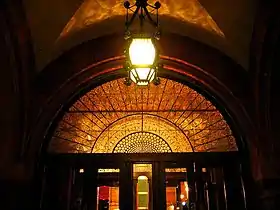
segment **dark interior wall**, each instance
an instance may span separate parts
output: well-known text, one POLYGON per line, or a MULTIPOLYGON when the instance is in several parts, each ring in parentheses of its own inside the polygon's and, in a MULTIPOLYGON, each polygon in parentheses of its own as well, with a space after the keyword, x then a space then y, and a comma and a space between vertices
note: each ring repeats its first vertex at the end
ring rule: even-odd
MULTIPOLYGON (((1 1, 0 8, 1 22, 1 31, 0 35, 1 46, 0 50, 1 56, 1 88, 3 99, 1 104, 4 118, 2 125, 6 127, 0 129, 3 129, 3 133, 10 133, 9 138, 13 139, 12 141, 8 140, 6 145, 2 144, 8 148, 2 147, 3 151, 1 154, 3 155, 7 154, 12 161, 22 162, 23 152, 25 148, 25 141, 28 131, 28 123, 29 111, 31 110, 30 103, 30 92, 31 82, 35 75, 34 66, 34 57, 32 49, 32 42, 21 1, 17 0, 10 1, 1 1)), ((1 167, 2 162, 0 162, 1 167)))
POLYGON ((253 82, 253 86, 256 109, 256 123, 259 146, 258 152, 259 160, 261 167, 259 171, 261 175, 257 181, 258 193, 262 204, 261 209, 279 209, 280 207, 279 197, 280 193, 280 158, 279 154, 280 150, 279 137, 280 139, 279 120, 280 114, 278 105, 280 101, 279 88, 280 80, 279 67, 280 50, 279 52, 280 23, 280 19, 277 1, 259 1, 259 6, 255 21, 254 32, 252 36, 251 49, 250 77, 253 82))
MULTIPOLYGON (((279 118, 280 120, 280 106, 279 108, 280 100, 280 91, 279 87, 280 81, 280 76, 279 72, 280 68, 280 36, 279 36, 276 43, 275 48, 274 57, 272 66, 272 70, 270 74, 266 76, 271 77, 270 84, 270 94, 271 100, 269 104, 269 116, 271 120, 271 130, 270 130, 273 142, 271 146, 272 151, 272 155, 275 155, 277 159, 277 174, 280 175, 280 144, 280 133, 279 129, 280 125, 279 118)), ((279 22, 279 29, 280 27, 280 20, 279 22)))
POLYGON ((280 17, 275 1, 261 1, 255 21, 254 31, 251 44, 251 65, 250 76, 253 85, 254 103, 256 107, 256 124, 258 132, 258 137, 259 147, 261 148, 260 153, 263 168, 261 172, 262 176, 260 179, 267 179, 279 176, 280 174, 275 170, 275 166, 269 164, 273 162, 275 154, 275 140, 274 135, 279 132, 277 128, 278 124, 276 120, 278 117, 277 103, 278 97, 275 91, 279 90, 278 76, 275 72, 279 69, 278 62, 279 64, 279 55, 280 17))
POLYGON ((266 44, 267 55, 264 61, 264 69, 261 76, 263 77, 262 82, 262 88, 261 93, 263 97, 261 98, 267 98, 267 103, 263 104, 267 114, 264 116, 262 125, 265 125, 266 133, 267 134, 263 140, 265 151, 264 153, 266 169, 264 173, 265 175, 263 180, 261 184, 263 192, 262 193, 264 196, 264 202, 267 208, 276 209, 280 209, 280 129, 279 131, 280 125, 279 121, 280 117, 280 111, 279 107, 280 99, 279 89, 280 81, 280 72, 279 74, 280 64, 279 62, 280 58, 280 19, 279 15, 271 15, 272 19, 270 29, 270 36, 266 37, 269 39, 266 44))
POLYGON ((279 71, 280 67, 279 63, 280 55, 280 37, 279 35, 276 41, 275 39, 274 46, 270 49, 274 52, 271 55, 271 61, 270 65, 271 69, 263 76, 269 81, 267 81, 268 91, 262 94, 267 94, 269 99, 266 104, 267 114, 265 119, 264 117, 264 121, 266 121, 267 125, 265 129, 266 130, 266 134, 262 140, 264 145, 263 158, 264 169, 263 174, 263 179, 259 183, 260 189, 262 196, 263 202, 266 209, 280 209, 280 130, 279 132, 280 125, 279 121, 280 117, 280 108, 279 110, 280 96, 279 92, 280 76, 279 71))
POLYGON ((0 68, 1 72, 0 83, 0 93, 1 97, 0 110, 0 128, 1 132, 0 163, 0 195, 1 209, 21 209, 28 200, 30 189, 30 176, 21 155, 25 134, 27 115, 28 86, 29 74, 32 70, 32 57, 30 49, 30 38, 24 16, 20 1, 0 1, 0 68))
POLYGON ((1 116, 1 137, 0 158, 0 168, 1 174, 0 183, 1 203, 3 203, 6 209, 10 209, 10 205, 12 202, 11 198, 12 192, 8 189, 11 189, 11 185, 6 183, 15 182, 18 177, 14 177, 18 172, 17 166, 18 164, 17 156, 19 151, 19 145, 18 143, 20 139, 19 130, 20 130, 18 122, 19 118, 19 94, 15 79, 16 70, 12 62, 13 58, 13 54, 11 51, 11 43, 9 31, 6 24, 5 19, 1 11, 0 23, 1 25, 1 29, 4 29, 6 33, 0 33, 0 42, 1 50, 0 63, 1 67, 0 90, 2 99, 0 104, 1 116), (17 171, 17 173, 13 172, 17 171))
POLYGON ((0 158, 1 160, 0 165, 1 169, 6 167, 10 165, 15 158, 17 152, 16 149, 16 143, 19 137, 17 130, 19 129, 18 121, 19 109, 18 105, 19 101, 19 96, 18 89, 15 82, 15 69, 12 63, 12 53, 9 44, 12 44, 9 36, 9 32, 5 21, 5 15, 3 18, 3 13, 1 13, 0 23, 2 29, 6 29, 6 33, 1 33, 0 36, 1 56, 0 55, 1 69, 1 80, 0 84, 1 98, 2 98, 1 103, 1 144, 3 144, 0 149, 0 158))

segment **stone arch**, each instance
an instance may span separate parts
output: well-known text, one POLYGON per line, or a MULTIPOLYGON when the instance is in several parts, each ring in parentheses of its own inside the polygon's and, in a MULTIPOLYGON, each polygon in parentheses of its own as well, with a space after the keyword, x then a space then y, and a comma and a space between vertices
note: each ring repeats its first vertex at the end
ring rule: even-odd
MULTIPOLYGON (((76 96, 88 89, 100 85, 102 82, 125 76, 122 70, 123 56, 118 56, 122 51, 122 41, 117 37, 105 36, 80 45, 70 50, 51 63, 40 73, 36 83, 32 89, 37 91, 36 101, 39 111, 28 142, 24 153, 34 160, 34 156, 45 154, 45 147, 56 124, 57 120, 61 117, 61 113, 76 96), (69 62, 65 62, 65 60, 75 60, 75 66, 69 62), (97 54, 93 51, 97 48, 101 50, 97 54), (50 86, 48 81, 52 81, 52 85, 50 86), (111 51, 107 50, 110 45, 111 51)), ((161 52, 166 55, 163 58, 165 64, 162 70, 161 76, 170 78, 185 83, 189 84, 197 90, 204 90, 202 95, 208 95, 211 101, 216 101, 226 117, 234 127, 240 140, 239 148, 247 147, 246 144, 251 148, 250 144, 255 144, 255 134, 253 124, 246 109, 246 104, 242 99, 250 92, 249 83, 245 71, 230 59, 218 51, 188 38, 170 34, 166 34, 161 41, 161 52), (181 49, 181 46, 187 46, 186 50, 174 50, 181 49), (205 54, 210 55, 205 58, 205 54), (237 86, 235 81, 239 81, 237 86)))

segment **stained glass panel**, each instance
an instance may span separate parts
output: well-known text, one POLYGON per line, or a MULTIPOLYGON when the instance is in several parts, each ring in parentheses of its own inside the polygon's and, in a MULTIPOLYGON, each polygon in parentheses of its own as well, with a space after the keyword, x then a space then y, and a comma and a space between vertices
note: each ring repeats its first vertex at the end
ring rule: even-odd
POLYGON ((212 103, 203 96, 187 86, 172 80, 161 78, 161 83, 157 86, 151 84, 146 87, 139 87, 134 84, 127 86, 124 83, 124 79, 119 79, 108 82, 91 90, 75 102, 65 114, 55 131, 49 146, 49 151, 57 153, 111 153, 115 152, 119 153, 160 152, 174 152, 237 151, 236 142, 228 125, 221 114, 212 103))

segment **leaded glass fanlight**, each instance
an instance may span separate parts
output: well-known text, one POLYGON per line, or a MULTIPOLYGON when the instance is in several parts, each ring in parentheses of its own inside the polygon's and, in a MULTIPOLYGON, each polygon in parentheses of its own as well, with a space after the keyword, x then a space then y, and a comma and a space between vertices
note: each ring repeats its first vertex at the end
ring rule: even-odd
POLYGON ((49 152, 60 153, 142 153, 195 152, 218 151, 237 151, 236 142, 228 125, 221 114, 212 103, 200 94, 186 85, 167 79, 161 78, 161 83, 157 86, 153 84, 144 87, 140 87, 135 84, 128 86, 124 85, 124 79, 119 79, 108 82, 91 90, 75 102, 64 115, 62 119, 59 123, 54 133, 49 146, 49 152))

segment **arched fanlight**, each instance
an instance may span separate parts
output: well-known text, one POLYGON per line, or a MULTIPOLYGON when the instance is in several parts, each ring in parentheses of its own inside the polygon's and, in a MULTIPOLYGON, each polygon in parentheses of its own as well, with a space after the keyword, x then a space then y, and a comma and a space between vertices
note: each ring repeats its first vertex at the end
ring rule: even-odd
POLYGON ((157 11, 161 6, 159 2, 156 2, 154 6, 147 3, 147 0, 136 0, 135 4, 131 6, 127 0, 124 5, 127 11, 132 9, 130 8, 136 7, 136 8, 130 20, 128 20, 128 11, 127 13, 126 22, 126 30, 125 39, 127 40, 126 57, 126 64, 125 66, 128 72, 128 76, 126 80, 126 84, 131 84, 131 81, 135 83, 140 86, 145 86, 152 82, 159 85, 159 80, 157 76, 159 56, 158 55, 158 51, 156 47, 156 40, 159 40, 158 19, 158 11, 157 14, 157 21, 154 21, 148 11, 147 7, 151 7, 157 11), (149 35, 143 32, 142 28, 145 17, 148 19, 151 24, 157 28, 157 32, 153 35, 149 35), (140 24, 140 32, 131 34, 128 28, 132 23, 134 19, 139 14, 140 24))

